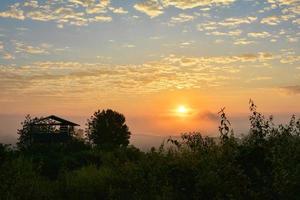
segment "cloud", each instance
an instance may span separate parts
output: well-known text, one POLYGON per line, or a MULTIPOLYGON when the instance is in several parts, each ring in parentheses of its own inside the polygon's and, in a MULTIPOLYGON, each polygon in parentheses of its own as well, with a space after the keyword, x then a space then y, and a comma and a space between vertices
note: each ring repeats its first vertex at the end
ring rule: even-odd
POLYGON ((211 32, 207 32, 206 35, 210 35, 221 36, 237 36, 241 35, 242 31, 243 30, 238 29, 236 30, 234 30, 225 32, 215 31, 211 32))
POLYGON ((218 25, 225 26, 235 26, 243 24, 250 24, 258 19, 256 18, 258 17, 246 17, 242 18, 228 18, 223 21, 217 23, 218 25))
POLYGON ((292 5, 300 1, 296 0, 268 0, 268 3, 274 4, 285 5, 292 5))
POLYGON ((92 22, 108 22, 112 21, 112 18, 109 16, 95 16, 94 18, 90 18, 89 21, 92 22))
MULTIPOLYGON (((207 21, 197 25, 197 30, 203 32, 207 35, 222 36, 228 36, 235 37, 241 35, 243 31, 241 26, 247 24, 247 25, 251 24, 257 20, 257 17, 251 16, 247 16, 249 17, 235 17, 227 18, 223 20, 219 21, 213 21, 209 18, 207 21)), ((252 43, 253 42, 240 40, 235 42, 236 45, 243 45, 252 43)))
POLYGON ((235 2, 237 0, 201 0, 203 1, 195 0, 148 0, 144 0, 143 2, 135 4, 134 7, 137 10, 146 14, 151 17, 151 18, 156 17, 162 14, 166 8, 170 7, 174 7, 185 10, 185 9, 189 9, 198 7, 211 6, 216 6, 229 5, 235 2))
POLYGON ((33 46, 23 43, 24 42, 15 41, 16 53, 20 53, 35 54, 49 54, 49 50, 51 47, 51 45, 47 44, 42 44, 38 46, 33 46))
POLYGON ((17 19, 22 20, 26 19, 25 18, 23 10, 19 9, 19 4, 17 3, 15 4, 10 6, 9 10, 3 11, 5 12, 0 12, 0 17, 9 18, 17 19))
POLYGON ((121 8, 115 8, 110 5, 110 0, 103 0, 99 1, 93 0, 79 0, 57 1, 54 2, 50 1, 39 2, 34 0, 30 0, 22 3, 17 3, 10 6, 9 9, 2 12, 0 12, 0 17, 7 18, 12 18, 22 20, 28 19, 47 22, 48 21, 55 21, 61 29, 64 25, 69 24, 67 25, 83 26, 87 25, 92 22, 108 22, 112 21, 112 17, 107 14, 109 9, 114 13, 123 14, 127 11, 121 8))
POLYGON ((269 7, 272 9, 280 9, 280 10, 282 14, 281 16, 273 16, 270 19, 266 18, 266 24, 270 23, 270 25, 276 25, 282 20, 286 21, 298 17, 296 16, 300 14, 300 1, 298 0, 268 0, 268 2, 271 6, 269 7), (277 17, 277 19, 275 18, 277 17))
POLYGON ((294 22, 292 23, 300 25, 300 18, 298 18, 292 21, 294 22))
POLYGON ((278 25, 281 21, 281 18, 277 16, 268 16, 270 17, 263 18, 261 21, 262 24, 266 24, 276 26, 274 25, 278 25))
POLYGON ((0 58, 4 59, 5 60, 12 60, 16 58, 10 53, 5 50, 5 47, 2 41, 0 41, 0 58))
POLYGON ((210 111, 205 111, 200 113, 196 116, 196 120, 212 121, 214 121, 214 122, 219 120, 219 117, 217 113, 214 113, 210 111))
POLYGON ((125 9, 121 7, 118 8, 110 7, 110 11, 111 9, 113 13, 120 14, 126 14, 129 12, 127 10, 123 10, 125 9))
POLYGON ((292 85, 294 86, 290 86, 282 87, 283 90, 289 94, 294 95, 300 95, 300 85, 292 85))
POLYGON ((290 64, 299 63, 300 61, 300 56, 298 55, 285 55, 281 57, 280 62, 286 64, 290 64))
POLYGON ((37 0, 26 0, 28 1, 24 2, 24 7, 38 8, 39 7, 38 3, 39 4, 37 0))
POLYGON ((98 63, 62 62, 36 62, 31 64, 18 66, 10 65, 2 65, 0 68, 0 96, 4 95, 12 96, 25 94, 40 95, 45 95, 64 96, 68 94, 73 95, 88 95, 97 91, 105 91, 111 95, 123 93, 130 94, 141 94, 150 93, 163 90, 182 89, 192 89, 206 87, 214 87, 226 84, 229 81, 239 78, 239 76, 233 75, 239 72, 239 64, 243 63, 264 62, 271 58, 267 53, 259 53, 257 54, 246 54, 234 56, 193 57, 170 55, 159 60, 151 61, 138 65, 118 65, 98 63), (74 88, 79 88, 78 94, 74 92, 74 88))
POLYGON ((196 18, 192 15, 188 15, 183 13, 181 13, 177 16, 172 17, 169 24, 172 25, 179 23, 182 23, 194 20, 196 18))
POLYGON ((196 42, 194 41, 184 41, 186 42, 181 42, 179 45, 180 48, 184 48, 190 46, 196 42))
POLYGON ((234 44, 237 45, 246 45, 256 43, 254 41, 248 40, 244 38, 240 38, 242 39, 238 39, 234 41, 234 44))
POLYGON ((151 18, 156 17, 162 14, 163 12, 163 8, 158 1, 159 0, 147 0, 147 1, 140 3, 135 4, 134 7, 137 10, 146 14, 151 17, 151 18))
POLYGON ((2 57, 3 59, 8 60, 12 60, 16 58, 11 54, 6 52, 5 52, 4 53, 2 57))
POLYGON ((235 0, 201 0, 203 1, 197 0, 161 0, 161 1, 164 6, 164 7, 173 6, 182 9, 188 9, 205 6, 216 6, 225 5, 229 5, 235 2, 235 0))
POLYGON ((247 82, 257 81, 261 81, 272 80, 273 78, 269 76, 260 76, 252 78, 251 77, 248 81, 247 79, 247 82))
POLYGON ((90 7, 95 4, 95 0, 67 0, 71 3, 85 7, 90 7))
POLYGON ((124 44, 123 47, 126 48, 132 48, 137 47, 135 45, 131 44, 124 44))
POLYGON ((287 38, 289 42, 293 43, 297 43, 299 40, 299 38, 297 37, 289 36, 288 34, 287 38))
POLYGON ((256 71, 253 66, 260 66, 266 63, 273 63, 281 58, 277 55, 275 55, 265 52, 253 53, 235 55, 211 56, 191 56, 171 55, 165 56, 160 59, 150 61, 140 64, 124 64, 120 65, 107 62, 99 61, 94 63, 84 62, 67 62, 63 61, 57 62, 49 61, 37 62, 21 65, 0 65, 0 96, 5 96, 6 99, 11 100, 18 99, 18 96, 36 96, 56 98, 70 98, 79 100, 85 98, 94 97, 98 94, 109 99, 122 95, 137 95, 150 94, 161 91, 183 89, 210 89, 218 87, 227 87, 230 85, 238 85, 238 87, 244 87, 250 77, 249 70, 251 70, 251 78, 258 80, 263 84, 273 77, 273 71, 269 71, 265 77, 260 71, 256 71))
POLYGON ((266 38, 271 36, 271 34, 267 32, 263 31, 265 32, 253 32, 246 34, 250 37, 257 38, 266 38))

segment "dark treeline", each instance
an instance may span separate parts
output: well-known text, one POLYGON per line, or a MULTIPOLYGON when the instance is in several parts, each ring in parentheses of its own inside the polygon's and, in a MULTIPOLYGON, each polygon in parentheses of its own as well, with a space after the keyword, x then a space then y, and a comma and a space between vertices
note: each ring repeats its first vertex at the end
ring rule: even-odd
POLYGON ((287 125, 274 125, 272 117, 266 118, 256 110, 256 106, 250 101, 250 131, 241 138, 236 138, 223 109, 220 113, 220 136, 218 140, 203 136, 199 133, 185 133, 180 140, 169 139, 166 143, 170 145, 162 145, 157 149, 153 148, 148 152, 143 152, 133 146, 128 146, 130 133, 126 125, 124 116, 111 110, 98 111, 88 120, 85 140, 72 136, 68 140, 59 141, 32 139, 33 133, 40 137, 41 130, 32 131, 30 124, 39 119, 27 117, 23 123, 23 128, 17 131, 20 136, 16 149, 4 144, 0 145, 0 199, 122 199, 263 199, 300 199, 300 120, 293 116, 287 125))

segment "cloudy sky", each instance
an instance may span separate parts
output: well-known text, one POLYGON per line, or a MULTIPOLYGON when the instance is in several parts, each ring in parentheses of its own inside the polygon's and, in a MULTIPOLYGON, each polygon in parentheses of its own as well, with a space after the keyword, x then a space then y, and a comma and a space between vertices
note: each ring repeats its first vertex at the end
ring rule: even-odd
MULTIPOLYGON (((81 125, 97 109, 112 108, 125 114, 133 134, 168 135, 177 134, 184 131, 205 130, 210 134, 217 129, 217 113, 220 108, 225 106, 229 116, 236 120, 238 124, 243 124, 240 119, 247 115, 249 98, 253 98, 263 112, 277 115, 280 120, 284 120, 293 113, 300 113, 300 47, 299 43, 300 35, 300 0, 50 0, 1 0, 0 5, 0 117, 7 119, 11 116, 23 116, 28 113, 37 116, 53 114, 73 119, 81 119, 81 125), (180 113, 180 106, 186 109, 180 113)), ((7 123, 2 120, 0 134, 4 135, 7 123)), ((15 120, 13 127, 17 127, 19 121, 15 120)))

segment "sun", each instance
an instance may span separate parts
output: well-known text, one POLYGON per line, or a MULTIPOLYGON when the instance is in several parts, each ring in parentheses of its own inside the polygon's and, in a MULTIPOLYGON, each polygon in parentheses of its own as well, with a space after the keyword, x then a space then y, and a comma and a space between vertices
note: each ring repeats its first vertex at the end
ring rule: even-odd
POLYGON ((176 110, 178 112, 176 113, 183 114, 187 114, 188 113, 188 109, 183 105, 179 105, 181 106, 178 106, 176 110))

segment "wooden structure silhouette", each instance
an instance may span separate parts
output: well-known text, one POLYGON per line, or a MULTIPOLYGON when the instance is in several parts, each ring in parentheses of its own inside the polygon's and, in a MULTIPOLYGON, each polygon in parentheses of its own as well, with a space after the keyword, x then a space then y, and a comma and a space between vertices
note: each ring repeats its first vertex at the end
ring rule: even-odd
POLYGON ((75 123, 59 117, 54 115, 49 116, 41 119, 32 124, 31 125, 32 131, 34 135, 31 139, 37 142, 45 143, 60 142, 64 142, 71 138, 74 134, 75 129, 74 128, 74 127, 79 126, 81 126, 75 123))

